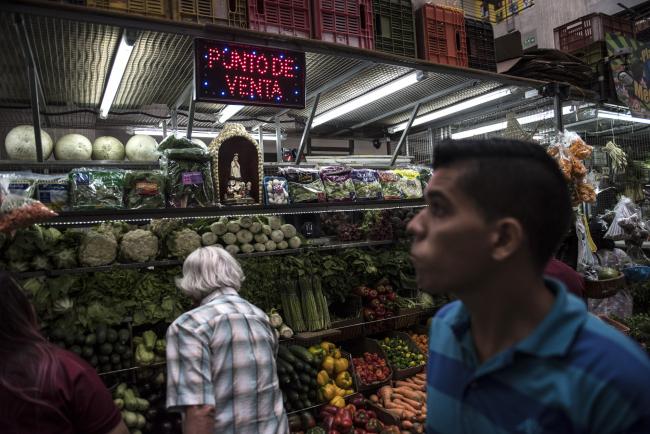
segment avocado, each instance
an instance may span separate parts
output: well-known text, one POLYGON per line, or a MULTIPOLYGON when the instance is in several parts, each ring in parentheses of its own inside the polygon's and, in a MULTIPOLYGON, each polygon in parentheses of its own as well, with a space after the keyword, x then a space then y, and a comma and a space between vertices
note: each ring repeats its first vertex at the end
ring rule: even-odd
POLYGON ((96 335, 96 340, 97 344, 101 344, 105 343, 106 339, 107 329, 106 325, 102 324, 101 324, 96 327, 95 333, 96 335))
POLYGON ((100 349, 100 353, 104 355, 110 355, 113 351, 113 346, 109 343, 105 343, 101 345, 100 349))
POLYGON ((110 343, 112 343, 116 342, 118 338, 118 334, 116 330, 111 328, 110 327, 107 331, 106 337, 106 341, 110 343))
POLYGON ((82 356, 86 359, 90 359, 94 354, 94 352, 93 347, 89 346, 84 346, 82 349, 82 356))
POLYGON ((70 352, 71 351, 76 354, 80 356, 81 356, 82 352, 82 348, 78 345, 74 345, 70 348, 70 352))
POLYGON ((77 333, 75 336, 75 343, 79 345, 83 345, 85 342, 86 337, 85 336, 83 333, 77 333))
POLYGON ((115 365, 115 364, 119 364, 121 361, 120 355, 115 353, 111 355, 110 358, 111 363, 115 365))
POLYGON ((110 364, 104 364, 100 366, 99 371, 99 372, 103 373, 112 371, 112 365, 110 364))
POLYGON ((66 334, 65 330, 61 329, 62 328, 58 328, 51 331, 50 337, 54 340, 62 340, 65 338, 66 334))
POLYGON ((128 329, 120 329, 118 332, 118 339, 120 343, 125 344, 129 341, 130 335, 130 334, 128 329))
POLYGON ((70 333, 66 335, 65 335, 64 339, 66 346, 70 347, 71 346, 75 344, 75 338, 74 334, 70 333))
POLYGON ((95 355, 94 355, 90 358, 89 362, 93 367, 97 367, 99 363, 98 357, 95 355))
POLYGON ((92 346, 96 344, 96 335, 92 333, 85 337, 85 345, 92 346))
POLYGON ((99 355, 98 358, 99 363, 102 364, 106 364, 110 363, 110 357, 106 355, 99 355))
POLYGON ((128 348, 124 345, 118 342, 114 346, 114 352, 121 355, 122 354, 124 354, 127 350, 128 348))

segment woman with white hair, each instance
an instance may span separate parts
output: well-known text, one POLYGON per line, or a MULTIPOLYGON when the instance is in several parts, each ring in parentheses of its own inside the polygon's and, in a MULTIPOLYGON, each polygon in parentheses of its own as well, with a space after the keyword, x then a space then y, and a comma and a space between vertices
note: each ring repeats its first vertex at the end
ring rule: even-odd
POLYGON ((208 246, 196 250, 187 257, 183 265, 183 277, 177 280, 177 286, 200 305, 176 319, 167 332, 167 409, 184 413, 184 432, 193 434, 222 433, 237 433, 284 434, 289 432, 276 370, 278 340, 264 312, 239 296, 238 291, 244 278, 240 265, 229 253, 220 247, 208 246))

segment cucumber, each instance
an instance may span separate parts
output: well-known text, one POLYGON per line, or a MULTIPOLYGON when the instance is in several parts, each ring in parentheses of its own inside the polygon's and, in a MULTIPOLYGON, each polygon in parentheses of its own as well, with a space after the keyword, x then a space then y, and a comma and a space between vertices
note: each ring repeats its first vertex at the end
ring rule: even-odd
POLYGON ((282 366, 284 370, 287 374, 293 373, 295 371, 294 370, 291 364, 280 358, 277 359, 277 364, 282 366))
POLYGON ((284 367, 284 365, 282 362, 281 364, 279 360, 278 361, 276 364, 276 370, 278 375, 282 375, 287 373, 287 371, 284 367))
POLYGON ((286 393, 286 394, 289 401, 294 402, 299 400, 300 399, 299 394, 295 391, 291 390, 286 393))
POLYGON ((303 361, 310 364, 314 363, 314 359, 311 353, 305 348, 301 346, 297 345, 292 345, 288 347, 292 354, 299 358, 303 361))
POLYGON ((290 364, 294 364, 296 362, 296 358, 289 349, 284 346, 280 345, 278 352, 279 357, 283 359, 290 364))
POLYGON ((286 375, 281 375, 283 376, 279 376, 280 383, 283 384, 291 384, 292 382, 292 378, 286 375))
POLYGON ((305 373, 303 373, 299 375, 299 378, 302 384, 311 384, 312 377, 311 379, 310 376, 305 373))
POLYGON ((293 363, 293 366, 296 371, 302 372, 306 372, 308 365, 307 365, 299 360, 300 359, 296 359, 296 362, 293 363))

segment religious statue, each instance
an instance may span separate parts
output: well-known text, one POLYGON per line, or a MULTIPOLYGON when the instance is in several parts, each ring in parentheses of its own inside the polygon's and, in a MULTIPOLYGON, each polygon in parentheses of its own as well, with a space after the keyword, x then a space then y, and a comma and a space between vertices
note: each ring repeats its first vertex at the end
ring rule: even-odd
POLYGON ((224 202, 231 204, 246 204, 255 203, 251 196, 252 182, 243 180, 242 176, 238 153, 235 153, 230 165, 230 175, 227 186, 225 198, 224 202))
POLYGON ((239 157, 237 153, 235 153, 233 159, 231 163, 231 169, 230 178, 233 179, 241 179, 241 170, 239 162, 239 157))

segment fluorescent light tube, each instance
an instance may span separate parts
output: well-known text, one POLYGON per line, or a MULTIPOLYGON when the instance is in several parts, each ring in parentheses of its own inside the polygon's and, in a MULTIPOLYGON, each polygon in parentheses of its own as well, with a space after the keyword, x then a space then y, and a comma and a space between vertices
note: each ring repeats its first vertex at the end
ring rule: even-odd
MULTIPOLYGON (((163 136, 163 130, 155 128, 134 128, 132 131, 133 134, 140 134, 154 136, 163 136)), ((192 131, 192 138, 208 138, 212 139, 216 137, 221 131, 192 131)), ((272 141, 276 140, 276 134, 264 134, 263 137, 264 140, 272 141)), ((177 131, 175 135, 177 137, 186 137, 186 133, 182 131, 177 131)), ((286 139, 286 135, 282 135, 282 139, 286 139)), ((257 134, 253 136, 257 139, 258 135, 257 134)), ((172 135, 171 134, 168 130, 168 135, 172 135)))
MULTIPOLYGON (((477 128, 456 133, 451 135, 451 138, 455 140, 471 137, 478 135, 504 130, 507 128, 507 121, 497 123, 483 126, 477 128)), ((543 112, 517 118, 517 120, 520 125, 524 125, 554 118, 554 110, 549 111, 543 112)), ((568 106, 563 108, 563 116, 574 112, 574 106, 568 106)))
POLYGON ((125 32, 124 34, 123 32, 111 69, 100 107, 99 117, 106 120, 118 90, 131 54, 134 46, 133 44, 130 45, 127 41, 125 32))
POLYGON ((327 111, 315 117, 312 123, 312 128, 348 113, 405 88, 418 82, 418 72, 414 71, 388 83, 370 91, 343 104, 327 111))
POLYGON ((631 116, 631 115, 599 110, 598 113, 598 118, 603 119, 608 119, 646 124, 650 124, 650 119, 640 118, 631 116))
POLYGON ((245 107, 242 105, 227 105, 221 112, 220 116, 219 117, 219 123, 223 124, 225 123, 233 116, 245 107))
MULTIPOLYGON (((415 126, 427 123, 474 107, 498 99, 505 97, 511 94, 512 90, 505 88, 507 89, 502 89, 469 99, 457 104, 435 111, 415 118, 412 126, 415 126)), ((402 131, 407 127, 407 121, 388 129, 391 134, 402 131)))

